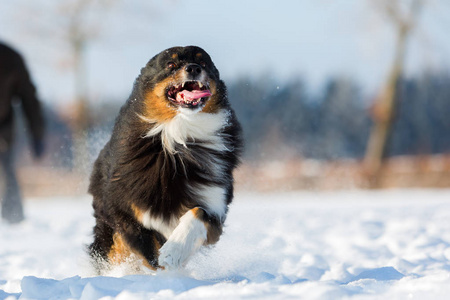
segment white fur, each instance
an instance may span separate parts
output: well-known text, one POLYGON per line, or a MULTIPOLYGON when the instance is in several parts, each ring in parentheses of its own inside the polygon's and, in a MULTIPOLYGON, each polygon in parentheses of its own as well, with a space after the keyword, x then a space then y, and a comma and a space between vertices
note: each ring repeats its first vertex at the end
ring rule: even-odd
POLYGON ((141 221, 143 226, 148 229, 153 229, 157 231, 163 235, 167 240, 177 225, 176 221, 172 218, 169 222, 165 222, 162 218, 156 217, 151 215, 150 210, 149 210, 145 213, 144 213, 141 221))
POLYGON ((225 196, 226 192, 224 188, 219 186, 200 186, 193 189, 198 196, 199 196, 199 200, 202 204, 202 208, 204 208, 207 213, 213 215, 217 216, 221 221, 224 221, 226 213, 226 201, 225 196))
POLYGON ((175 145, 180 144, 187 148, 187 139, 197 140, 201 140, 205 143, 201 145, 217 151, 225 151, 229 150, 226 146, 222 137, 217 134, 219 130, 226 126, 228 121, 229 112, 225 110, 221 110, 216 114, 205 113, 183 108, 179 108, 177 115, 169 121, 164 123, 157 123, 149 119, 145 119, 146 121, 155 125, 146 135, 145 137, 151 137, 160 134, 165 149, 170 153, 175 153, 175 145))
POLYGON ((196 252, 207 239, 207 230, 203 222, 195 217, 192 211, 189 211, 180 218, 180 222, 164 245, 159 249, 159 265, 163 266, 168 269, 175 269, 183 266, 189 257, 196 252))

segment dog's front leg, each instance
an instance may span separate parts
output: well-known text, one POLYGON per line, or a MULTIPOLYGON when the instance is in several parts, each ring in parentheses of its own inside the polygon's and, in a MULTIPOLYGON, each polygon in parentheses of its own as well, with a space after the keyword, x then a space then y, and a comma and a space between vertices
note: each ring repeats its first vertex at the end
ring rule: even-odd
POLYGON ((196 252, 203 244, 211 244, 217 242, 222 232, 222 223, 214 217, 210 217, 202 208, 196 207, 185 213, 180 219, 179 225, 175 229, 165 244, 159 249, 159 265, 168 269, 176 269, 185 264, 190 256, 196 252))

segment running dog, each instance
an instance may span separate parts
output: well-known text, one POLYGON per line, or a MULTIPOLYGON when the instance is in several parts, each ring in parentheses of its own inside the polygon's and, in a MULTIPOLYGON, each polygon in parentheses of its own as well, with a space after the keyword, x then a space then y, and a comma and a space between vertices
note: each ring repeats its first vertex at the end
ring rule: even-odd
POLYGON ((110 139, 100 153, 94 165, 90 180, 89 193, 93 195, 93 205, 96 222, 94 229, 94 241, 89 247, 90 254, 96 263, 97 272, 101 272, 105 262, 109 265, 120 264, 132 256, 141 260, 145 266, 154 270, 159 268, 176 269, 184 266, 188 259, 202 246, 216 243, 221 235, 228 208, 233 198, 233 171, 238 165, 242 147, 241 128, 227 98, 226 87, 210 57, 203 49, 194 46, 168 48, 153 57, 141 71, 135 82, 131 95, 120 111, 110 139))

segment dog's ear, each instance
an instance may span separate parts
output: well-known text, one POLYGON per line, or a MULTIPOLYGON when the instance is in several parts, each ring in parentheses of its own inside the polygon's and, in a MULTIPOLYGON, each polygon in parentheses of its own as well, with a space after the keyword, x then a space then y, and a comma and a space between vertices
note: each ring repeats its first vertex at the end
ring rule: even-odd
POLYGON ((164 60, 163 53, 159 53, 159 54, 150 59, 146 65, 142 68, 136 82, 139 87, 147 89, 148 88, 152 88, 156 83, 161 81, 170 74, 169 73, 164 66, 165 66, 164 60), (161 64, 163 65, 161 68, 161 64))
POLYGON ((157 72, 157 57, 155 56, 141 69, 140 76, 143 77, 147 77, 147 78, 155 76, 157 72))

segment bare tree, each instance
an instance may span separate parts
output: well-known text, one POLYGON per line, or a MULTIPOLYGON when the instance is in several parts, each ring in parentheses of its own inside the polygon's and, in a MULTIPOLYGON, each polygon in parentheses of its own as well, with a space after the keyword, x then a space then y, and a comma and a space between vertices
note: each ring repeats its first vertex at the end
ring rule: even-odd
POLYGON ((403 73, 408 41, 416 25, 421 10, 423 5, 423 0, 412 0, 408 1, 396 0, 372 0, 377 9, 388 18, 394 27, 396 34, 395 55, 390 70, 383 88, 376 100, 373 107, 372 114, 374 123, 367 146, 364 161, 365 172, 368 176, 370 187, 378 187, 380 183, 380 174, 383 158, 385 157, 398 103, 399 87, 399 82, 403 73))
POLYGON ((88 74, 86 66, 86 49, 88 44, 93 40, 98 37, 100 29, 100 24, 89 18, 91 14, 107 8, 113 3, 113 0, 70 0, 62 3, 58 8, 66 18, 67 22, 64 34, 64 37, 67 42, 71 52, 74 73, 75 107, 72 123, 73 137, 74 146, 73 150, 74 158, 74 169, 80 173, 85 171, 84 165, 89 161, 89 153, 87 144, 87 135, 90 125, 90 120, 88 96, 88 74))
POLYGON ((106 17, 105 12, 111 8, 118 0, 63 0, 41 1, 30 1, 22 3, 17 15, 18 23, 22 24, 20 30, 22 35, 40 44, 42 52, 49 52, 53 62, 60 61, 66 62, 63 65, 73 72, 73 94, 70 98, 74 103, 74 109, 70 111, 69 121, 72 131, 74 171, 81 174, 86 172, 86 165, 89 160, 87 141, 87 133, 90 125, 88 92, 88 69, 86 65, 86 57, 89 45, 100 37, 103 30, 102 26, 106 17))

